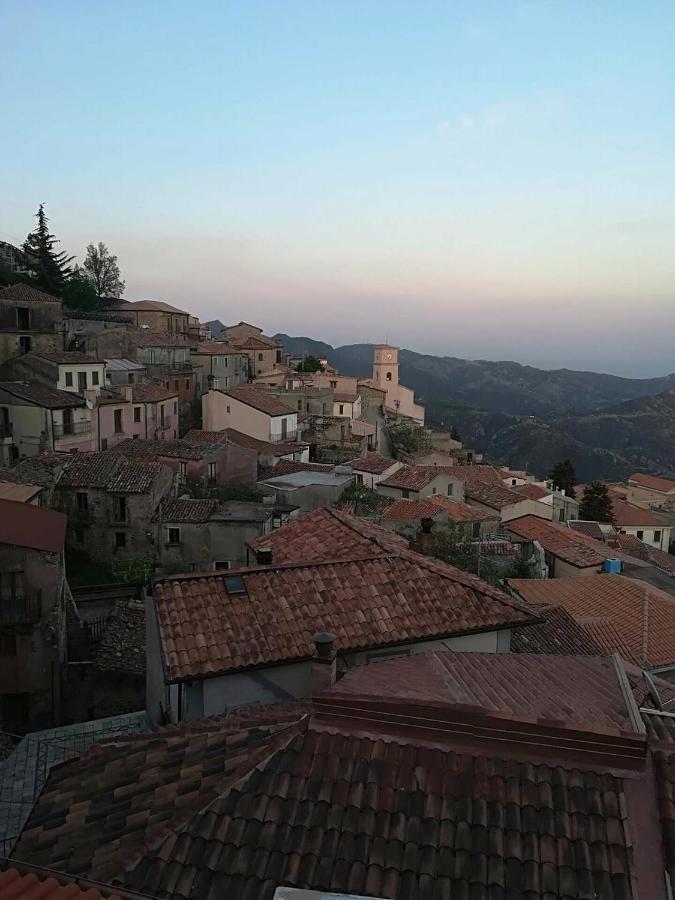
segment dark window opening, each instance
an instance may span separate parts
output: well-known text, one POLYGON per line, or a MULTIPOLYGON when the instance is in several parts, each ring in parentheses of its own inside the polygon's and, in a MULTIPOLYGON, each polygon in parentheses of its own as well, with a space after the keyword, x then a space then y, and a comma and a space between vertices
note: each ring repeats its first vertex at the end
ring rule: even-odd
POLYGON ((388 381, 392 381, 392 374, 391 372, 387 372, 386 375, 386 380, 388 381))
POLYGON ((125 496, 115 496, 113 499, 113 513, 116 522, 127 522, 127 502, 125 496))
POLYGON ((115 433, 121 433, 123 430, 123 410, 117 408, 114 412, 114 427, 115 433))
POLYGON ((87 372, 77 372, 78 384, 78 391, 83 391, 87 389, 87 372))
POLYGON ((17 327, 22 330, 27 330, 31 329, 31 322, 30 309, 21 307, 17 309, 17 327))
POLYGON ((68 409, 64 409, 62 415, 62 420, 63 434, 68 435, 73 434, 74 430, 73 419, 73 415, 72 410, 68 409))
POLYGON ((0 633, 0 655, 8 655, 15 656, 17 651, 16 640, 16 634, 12 633, 0 633))
POLYGON ((174 545, 180 544, 180 528, 168 528, 168 543, 174 545))
POLYGON ((21 355, 31 352, 32 342, 31 337, 27 336, 21 336, 19 339, 19 347, 21 355))
POLYGON ((94 386, 98 386, 99 384, 99 374, 97 371, 93 371, 95 372, 92 372, 92 385, 94 386))
POLYGON ((86 511, 88 508, 88 495, 83 492, 77 492, 77 504, 78 510, 82 511, 86 511))
POLYGON ((246 593, 246 589, 243 580, 241 576, 236 575, 234 576, 229 576, 225 577, 224 581, 227 592, 230 594, 246 593))
POLYGON ((127 535, 123 532, 115 532, 115 547, 119 549, 120 548, 126 548, 126 541, 127 535))
POLYGON ((140 423, 141 421, 141 408, 142 407, 138 406, 134 408, 134 422, 136 423, 140 423))
POLYGON ((73 386, 73 373, 71 372, 66 372, 65 375, 65 382, 66 386, 71 387, 73 386))

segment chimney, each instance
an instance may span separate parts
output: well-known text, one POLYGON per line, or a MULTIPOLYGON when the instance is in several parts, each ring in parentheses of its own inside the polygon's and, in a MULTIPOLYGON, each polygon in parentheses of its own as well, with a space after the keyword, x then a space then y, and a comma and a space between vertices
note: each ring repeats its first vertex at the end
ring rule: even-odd
POLYGON ((272 547, 259 547, 256 552, 256 558, 257 564, 262 565, 271 565, 273 562, 273 551, 272 547))
POLYGON ((311 663, 311 692, 313 696, 329 689, 335 684, 337 669, 336 663, 337 655, 335 648, 335 635, 330 632, 320 632, 313 636, 315 651, 311 663))
POLYGON ((432 531, 434 522, 432 518, 425 517, 421 521, 421 528, 415 539, 410 542, 410 549, 420 554, 432 556, 434 551, 434 537, 432 531))
POLYGON ((120 393, 122 397, 125 401, 130 402, 133 400, 133 385, 124 385, 120 387, 120 393))

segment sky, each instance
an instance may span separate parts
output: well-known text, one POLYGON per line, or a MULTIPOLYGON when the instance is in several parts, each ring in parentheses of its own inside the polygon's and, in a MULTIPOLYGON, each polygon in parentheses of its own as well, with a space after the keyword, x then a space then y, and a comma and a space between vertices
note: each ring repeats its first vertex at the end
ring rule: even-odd
POLYGON ((41 201, 64 248, 82 259, 87 243, 103 241, 118 255, 128 299, 163 299, 208 319, 257 322, 266 331, 311 336, 335 344, 387 341, 422 352, 471 358, 510 359, 546 368, 571 367, 642 377, 675 371, 675 4, 582 0, 466 0, 252 0, 185 3, 117 0, 113 3, 0 0, 2 123, 0 183, 0 240, 23 241, 41 201))

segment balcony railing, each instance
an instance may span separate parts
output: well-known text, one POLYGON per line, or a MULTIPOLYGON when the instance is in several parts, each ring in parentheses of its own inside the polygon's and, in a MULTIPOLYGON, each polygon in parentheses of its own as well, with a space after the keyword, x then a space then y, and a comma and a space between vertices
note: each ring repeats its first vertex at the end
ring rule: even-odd
POLYGON ((0 423, 0 439, 3 439, 12 437, 13 431, 13 423, 9 422, 7 423, 0 423))
POLYGON ((72 436, 85 435, 91 434, 91 421, 75 421, 77 422, 55 423, 54 426, 54 436, 57 438, 72 436))
POLYGON ((0 595, 0 623, 4 624, 13 623, 33 623, 39 621, 41 613, 39 597, 35 595, 17 596, 0 595))
POLYGON ((288 430, 285 434, 281 433, 277 434, 272 434, 270 437, 270 443, 276 443, 290 441, 295 441, 297 437, 297 430, 288 430))
POLYGON ((176 363, 170 363, 169 366, 171 372, 189 372, 193 370, 193 365, 189 362, 180 362, 176 363))

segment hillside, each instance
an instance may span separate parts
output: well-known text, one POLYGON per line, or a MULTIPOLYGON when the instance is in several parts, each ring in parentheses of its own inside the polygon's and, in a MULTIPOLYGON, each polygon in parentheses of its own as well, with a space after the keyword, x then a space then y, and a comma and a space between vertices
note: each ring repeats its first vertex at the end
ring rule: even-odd
MULTIPOLYGON (((514 363, 439 357, 402 350, 400 354, 401 381, 414 389, 427 408, 427 424, 445 429, 455 424, 467 445, 482 451, 496 462, 521 466, 545 476, 555 462, 568 456, 574 461, 581 481, 595 478, 620 479, 636 469, 675 475, 675 374, 653 379, 631 379, 597 373, 561 369, 548 371, 514 363)), ((371 372, 372 345, 360 344, 335 348, 314 339, 277 334, 277 338, 294 354, 326 355, 342 374, 365 375, 371 372)))
MULTIPOLYGON (((506 361, 469 360, 451 357, 441 357, 400 350, 400 376, 402 382, 413 388, 421 401, 427 404, 433 401, 460 403, 477 408, 515 415, 559 416, 564 413, 591 411, 631 399, 653 395, 675 388, 675 374, 649 379, 632 379, 599 373, 578 371, 567 369, 545 370, 506 361)), ((276 334, 286 349, 296 355, 326 355, 341 373, 351 375, 369 375, 372 367, 372 344, 358 344, 334 348, 325 343, 308 338, 276 334)))

